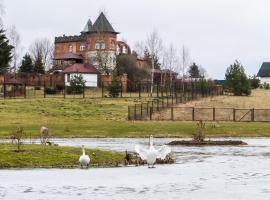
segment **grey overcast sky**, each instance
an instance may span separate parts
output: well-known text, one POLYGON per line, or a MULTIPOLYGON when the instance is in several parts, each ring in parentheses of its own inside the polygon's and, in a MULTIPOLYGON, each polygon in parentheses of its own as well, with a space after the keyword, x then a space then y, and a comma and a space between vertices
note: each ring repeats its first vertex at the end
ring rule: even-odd
POLYGON ((34 39, 42 37, 47 37, 53 40, 54 36, 79 34, 90 17, 93 22, 97 17, 99 12, 105 10, 108 18, 115 30, 121 32, 119 39, 124 38, 132 48, 137 40, 138 41, 144 40, 149 33, 156 29, 166 44, 172 43, 179 48, 184 44, 189 50, 191 59, 206 69, 209 77, 223 79, 227 67, 237 59, 243 64, 248 74, 256 74, 260 66, 263 61, 270 61, 270 0, 93 0, 2 0, 6 13, 4 17, 5 26, 16 25, 17 29, 21 36, 24 49, 27 50, 30 44, 34 39))

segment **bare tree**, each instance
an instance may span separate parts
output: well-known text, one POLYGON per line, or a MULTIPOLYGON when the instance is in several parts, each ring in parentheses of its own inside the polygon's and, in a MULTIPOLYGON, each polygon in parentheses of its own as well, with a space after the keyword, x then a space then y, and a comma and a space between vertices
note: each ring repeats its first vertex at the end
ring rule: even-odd
POLYGON ((136 42, 133 48, 133 50, 137 53, 138 57, 139 58, 143 58, 144 56, 144 52, 146 47, 145 46, 143 42, 136 42))
POLYGON ((112 71, 116 61, 116 54, 114 51, 110 51, 109 52, 108 47, 105 46, 104 38, 104 34, 103 33, 99 33, 99 39, 96 44, 96 54, 93 59, 95 63, 96 62, 97 63, 99 71, 106 74, 110 74, 111 70, 112 71))
MULTIPOLYGON (((178 64, 177 51, 176 47, 172 44, 169 44, 171 45, 167 48, 165 48, 163 56, 163 68, 169 70, 170 86, 172 86, 173 76, 173 74, 176 70, 178 64)), ((165 84, 166 79, 163 80, 165 86, 166 82, 165 84)), ((167 75, 168 74, 165 74, 165 78, 167 75)))
POLYGON ((183 86, 182 90, 184 94, 185 87, 184 89, 184 86, 185 78, 187 69, 190 64, 190 60, 188 48, 183 45, 182 47, 181 56, 180 54, 181 64, 182 78, 183 86))
POLYGON ((96 55, 94 59, 94 61, 98 64, 98 68, 100 72, 107 74, 110 74, 113 63, 111 62, 115 62, 113 57, 116 57, 116 55, 112 56, 111 54, 113 54, 107 50, 103 39, 103 35, 102 37, 100 34, 98 42, 96 44, 97 46, 96 51, 96 55))
POLYGON ((30 47, 30 53, 34 61, 35 60, 38 58, 38 55, 42 55, 42 61, 44 65, 47 70, 51 67, 52 63, 52 62, 54 47, 53 43, 47 38, 42 38, 34 41, 30 47))
POLYGON ((3 6, 2 0, 0 0, 0 28, 3 28, 3 22, 2 18, 5 13, 4 4, 3 6))
POLYGON ((207 76, 207 72, 205 68, 201 66, 199 66, 199 69, 200 75, 202 78, 206 78, 207 76))
POLYGON ((151 72, 151 95, 152 97, 154 82, 154 68, 155 70, 154 62, 154 58, 159 56, 162 49, 162 40, 159 36, 157 31, 154 30, 147 38, 146 43, 146 47, 148 50, 150 54, 151 58, 152 69, 151 72))
POLYGON ((14 24, 8 31, 8 36, 10 43, 13 47, 12 52, 12 67, 14 71, 14 73, 16 72, 19 58, 21 50, 22 50, 21 45, 21 41, 20 36, 16 29, 16 27, 14 24))

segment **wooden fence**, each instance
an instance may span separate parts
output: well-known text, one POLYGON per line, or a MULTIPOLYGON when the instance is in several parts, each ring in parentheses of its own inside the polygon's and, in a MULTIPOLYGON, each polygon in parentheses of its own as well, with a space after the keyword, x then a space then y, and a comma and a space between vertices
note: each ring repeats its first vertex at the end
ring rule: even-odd
MULTIPOLYGON (((158 113, 162 113, 167 111, 174 107, 174 106, 178 104, 183 103, 194 100, 197 100, 201 98, 212 96, 222 95, 223 93, 223 87, 213 86, 202 90, 195 90, 192 88, 181 93, 174 93, 173 95, 169 96, 162 96, 158 98, 155 98, 146 102, 145 102, 131 106, 128 107, 128 120, 149 120, 147 119, 153 120, 158 113)), ((173 112, 172 115, 174 114, 173 112)))
POLYGON ((270 122, 270 109, 258 109, 250 108, 252 109, 228 108, 207 108, 185 107, 176 107, 172 106, 172 107, 166 110, 152 114, 151 120, 160 120, 183 121, 197 121, 201 120, 206 121, 222 121, 243 122, 270 122))

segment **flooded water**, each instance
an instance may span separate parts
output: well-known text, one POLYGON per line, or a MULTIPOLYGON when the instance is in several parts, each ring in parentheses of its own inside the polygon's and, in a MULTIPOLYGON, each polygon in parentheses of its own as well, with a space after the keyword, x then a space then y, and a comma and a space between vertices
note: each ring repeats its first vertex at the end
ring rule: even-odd
MULTIPOLYGON (((149 169, 145 166, 101 169, 90 169, 86 170, 74 169, 56 169, 0 170, 0 199, 18 199, 22 200, 35 199, 63 199, 67 200, 82 199, 93 199, 97 200, 110 199, 120 200, 125 199, 131 200, 136 199, 204 199, 225 200, 234 199, 253 200, 255 199, 270 200, 270 139, 266 138, 257 138, 255 139, 244 139, 250 146, 236 147, 172 147, 173 155, 176 160, 176 164, 170 165, 157 165, 155 169, 149 169)), ((83 144, 91 148, 97 148, 120 151, 129 150, 133 150, 135 144, 147 144, 147 139, 56 139, 54 142, 67 146, 80 146, 83 144)), ((174 139, 155 139, 156 145, 160 145, 168 142, 174 139)))

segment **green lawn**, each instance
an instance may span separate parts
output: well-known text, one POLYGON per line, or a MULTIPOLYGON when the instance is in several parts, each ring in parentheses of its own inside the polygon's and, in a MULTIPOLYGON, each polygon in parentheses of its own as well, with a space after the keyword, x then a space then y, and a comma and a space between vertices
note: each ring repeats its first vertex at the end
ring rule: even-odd
MULTIPOLYGON (((38 137, 39 128, 44 125, 50 128, 50 134, 54 137, 144 137, 149 135, 173 137, 174 136, 190 136, 196 126, 194 122, 156 122, 152 121, 142 122, 137 122, 127 121, 127 114, 128 106, 143 100, 138 99, 105 99, 68 99, 38 98, 36 99, 12 99, 0 100, 0 115, 1 119, 0 126, 0 138, 9 138, 11 131, 18 127, 23 127, 25 131, 25 137, 38 137)), ((221 123, 219 128, 212 128, 211 123, 207 124, 206 134, 213 137, 224 136, 270 136, 270 123, 221 123)))
MULTIPOLYGON (((80 148, 66 147, 46 146, 42 145, 22 145, 22 152, 16 152, 16 148, 15 144, 0 144, 0 169, 7 168, 61 168, 78 167, 79 165, 78 161, 80 156, 82 152, 80 148)), ((124 159, 124 153, 119 153, 106 151, 86 149, 86 154, 88 154, 91 160, 90 167, 108 167, 117 166, 123 163, 124 159)))

